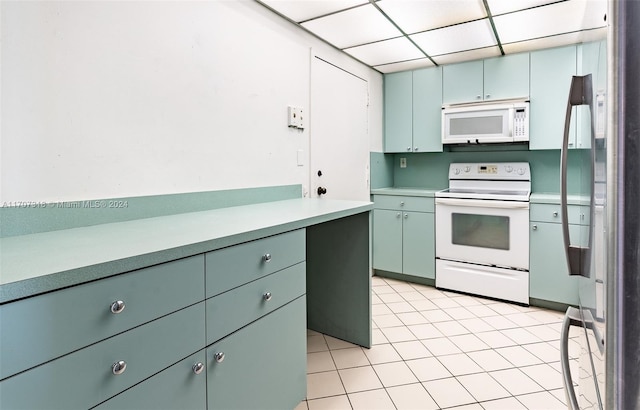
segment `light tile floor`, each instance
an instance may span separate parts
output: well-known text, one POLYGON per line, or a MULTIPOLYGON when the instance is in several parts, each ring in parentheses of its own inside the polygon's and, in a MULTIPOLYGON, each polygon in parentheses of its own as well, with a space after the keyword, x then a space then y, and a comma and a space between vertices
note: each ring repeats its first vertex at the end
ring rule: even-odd
MULTIPOLYGON (((483 298, 438 290, 432 287, 377 277, 372 277, 372 312, 373 346, 367 349, 312 331, 308 331, 307 378, 307 398, 295 410, 348 409, 364 410, 385 409, 439 409, 444 408, 489 410, 494 409, 566 409, 560 364, 559 339, 563 313, 535 307, 525 307, 483 298)), ((577 375, 579 347, 575 333, 571 333, 569 348, 572 372, 577 375)))

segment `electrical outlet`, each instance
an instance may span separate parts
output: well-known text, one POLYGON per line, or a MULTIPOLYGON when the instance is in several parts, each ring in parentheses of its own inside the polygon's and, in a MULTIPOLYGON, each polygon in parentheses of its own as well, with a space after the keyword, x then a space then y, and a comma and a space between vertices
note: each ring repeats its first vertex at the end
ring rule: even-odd
POLYGON ((406 158, 400 158, 400 168, 405 168, 407 167, 407 163, 406 158))

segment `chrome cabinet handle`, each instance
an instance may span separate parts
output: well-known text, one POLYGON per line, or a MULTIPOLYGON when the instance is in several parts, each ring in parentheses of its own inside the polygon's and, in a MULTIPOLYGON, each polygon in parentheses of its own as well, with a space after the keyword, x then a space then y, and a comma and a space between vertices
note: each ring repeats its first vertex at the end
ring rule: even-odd
POLYGON ((197 375, 201 374, 204 369, 204 364, 200 362, 197 363, 192 366, 193 373, 197 375))
POLYGON ((406 219, 408 218, 408 214, 406 212, 404 215, 405 220, 406 219))
POLYGON ((265 292, 263 295, 263 300, 266 301, 270 301, 272 298, 272 293, 270 292, 265 292))
POLYGON ((118 314, 122 312, 125 308, 125 304, 122 300, 118 300, 116 301, 115 301, 111 304, 110 309, 111 313, 116 314, 118 314))
POLYGON ((271 254, 268 253, 263 256, 263 261, 266 263, 270 262, 272 258, 271 254))
POLYGON ((121 360, 122 361, 115 362, 112 366, 112 373, 115 375, 119 375, 123 374, 126 369, 127 365, 126 362, 121 360))
POLYGON ((553 217, 557 217, 558 216, 558 212, 556 211, 553 212, 553 217))
POLYGON ((404 200, 403 202, 402 200, 400 203, 400 206, 404 206, 405 204, 404 200))
POLYGON ((396 216, 399 218, 401 215, 401 214, 399 211, 396 216))
POLYGON ((407 147, 407 151, 411 151, 411 147, 407 147))
MULTIPOLYGON (((569 275, 578 275, 590 278, 591 251, 593 236, 593 227, 589 226, 588 242, 586 246, 571 245, 569 232, 567 202, 567 161, 569 141, 569 132, 572 110, 573 106, 588 105, 591 119, 591 146, 595 148, 595 134, 593 101, 592 78, 591 73, 584 76, 573 76, 569 93, 566 110, 563 140, 560 159, 561 171, 560 187, 561 191, 561 217, 563 240, 569 275)), ((593 187, 595 162, 595 149, 591 149, 590 174, 590 186, 593 187)), ((590 212, 591 220, 594 220, 594 189, 592 188, 590 194, 590 212)))
POLYGON ((485 98, 488 98, 486 99, 490 98, 490 94, 486 94, 485 98))
POLYGON ((538 228, 538 226, 537 225, 533 225, 532 228, 532 230, 537 230, 538 228))
POLYGON ((483 97, 481 95, 477 95, 476 98, 476 99, 480 99, 483 97))
POLYGON ((220 363, 224 361, 225 357, 225 356, 224 352, 218 352, 214 354, 214 358, 216 362, 220 363))
POLYGON ((418 147, 414 147, 414 151, 418 152, 416 151, 418 151, 418 147))

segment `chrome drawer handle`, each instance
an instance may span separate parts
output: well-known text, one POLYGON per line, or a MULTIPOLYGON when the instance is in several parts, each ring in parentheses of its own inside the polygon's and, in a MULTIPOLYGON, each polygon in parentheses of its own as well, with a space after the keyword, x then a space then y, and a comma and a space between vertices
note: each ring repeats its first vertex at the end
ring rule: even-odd
POLYGON ((225 356, 224 352, 218 352, 214 354, 214 358, 216 362, 220 363, 224 361, 225 357, 225 356))
POLYGON ((269 301, 272 299, 272 295, 271 292, 265 292, 263 295, 264 302, 265 301, 269 301))
POLYGON ((553 217, 558 217, 558 212, 556 211, 553 212, 553 217))
POLYGON ((406 212, 404 215, 405 220, 406 219, 408 218, 408 214, 406 212))
POLYGON ((400 203, 400 206, 404 206, 405 204, 404 200, 403 202, 402 200, 400 203))
POLYGON ((271 254, 268 253, 263 256, 263 259, 265 263, 266 263, 270 262, 272 258, 271 254))
POLYGON ((125 304, 123 301, 119 300, 115 301, 111 304, 110 309, 111 313, 116 314, 118 314, 122 312, 125 308, 125 304))
POLYGON ((401 214, 399 211, 396 216, 397 217, 399 218, 401 215, 401 214))
POLYGON ((538 228, 538 226, 537 225, 533 225, 532 228, 533 230, 537 230, 538 228))
POLYGON ((112 365, 112 373, 115 375, 121 375, 125 371, 127 366, 126 362, 121 360, 117 362, 112 365))
POLYGON ((198 362, 192 366, 192 369, 195 375, 201 374, 204 369, 204 364, 200 362, 198 362))

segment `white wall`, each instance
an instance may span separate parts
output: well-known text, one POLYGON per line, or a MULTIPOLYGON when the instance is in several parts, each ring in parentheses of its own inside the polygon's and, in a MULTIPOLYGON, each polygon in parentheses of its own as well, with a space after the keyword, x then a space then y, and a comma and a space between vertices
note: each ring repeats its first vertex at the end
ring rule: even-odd
POLYGON ((1 2, 1 180, 0 201, 52 201, 134 196, 288 184, 305 184, 309 180, 308 166, 296 166, 297 150, 309 151, 308 129, 302 132, 286 127, 286 105, 309 107, 310 48, 328 60, 370 81, 369 131, 372 151, 382 150, 382 76, 332 48, 252 1, 84 2, 1 2))

